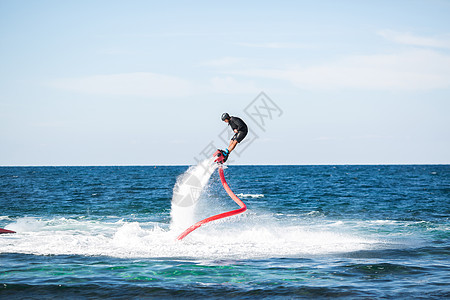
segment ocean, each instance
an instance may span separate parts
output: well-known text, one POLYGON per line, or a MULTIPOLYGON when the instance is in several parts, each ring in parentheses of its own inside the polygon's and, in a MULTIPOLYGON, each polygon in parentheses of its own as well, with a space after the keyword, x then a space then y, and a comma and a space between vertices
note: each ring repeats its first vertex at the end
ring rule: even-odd
POLYGON ((450 298, 450 165, 380 165, 350 166, 229 166, 224 170, 229 186, 249 208, 242 214, 206 224, 194 231, 181 241, 175 239, 192 222, 223 212, 238 208, 222 187, 217 170, 213 169, 189 203, 177 208, 175 187, 180 184, 189 166, 57 167, 0 167, 0 228, 15 230, 17 234, 0 234, 0 299, 103 298, 128 299, 162 298, 267 299, 302 298, 346 298, 435 299, 450 298))

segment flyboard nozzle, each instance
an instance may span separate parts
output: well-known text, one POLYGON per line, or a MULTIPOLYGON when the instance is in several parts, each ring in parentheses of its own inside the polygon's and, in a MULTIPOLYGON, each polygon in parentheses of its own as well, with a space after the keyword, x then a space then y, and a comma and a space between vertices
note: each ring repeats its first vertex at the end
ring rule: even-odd
POLYGON ((224 162, 224 158, 225 158, 222 152, 222 150, 218 149, 214 154, 214 155, 212 156, 217 157, 214 161, 220 164, 223 164, 224 162))

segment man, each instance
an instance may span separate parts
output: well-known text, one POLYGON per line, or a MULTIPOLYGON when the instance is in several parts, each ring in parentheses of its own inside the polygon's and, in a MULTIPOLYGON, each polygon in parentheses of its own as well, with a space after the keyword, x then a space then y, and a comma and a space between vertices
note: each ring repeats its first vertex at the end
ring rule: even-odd
POLYGON ((234 132, 235 133, 230 142, 229 147, 224 150, 218 150, 222 153, 223 158, 222 162, 226 162, 228 158, 230 153, 233 151, 237 144, 241 142, 246 136, 248 132, 248 128, 244 121, 241 119, 237 117, 231 116, 227 113, 223 113, 221 118, 224 122, 228 123, 234 132))

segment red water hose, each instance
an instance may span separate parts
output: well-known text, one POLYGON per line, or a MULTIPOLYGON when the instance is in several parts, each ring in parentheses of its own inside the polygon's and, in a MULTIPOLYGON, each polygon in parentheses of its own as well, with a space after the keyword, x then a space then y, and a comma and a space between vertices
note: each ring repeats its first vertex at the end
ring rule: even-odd
POLYGON ((228 194, 241 208, 234 210, 219 214, 209 217, 198 222, 191 226, 187 229, 181 234, 177 238, 177 240, 181 240, 193 231, 203 225, 209 222, 239 214, 243 212, 247 209, 246 205, 234 194, 228 185, 225 179, 222 165, 220 165, 218 171, 220 176, 221 182, 224 188, 228 194))
POLYGON ((12 233, 16 233, 16 232, 9 230, 1 228, 0 229, 0 234, 12 233))

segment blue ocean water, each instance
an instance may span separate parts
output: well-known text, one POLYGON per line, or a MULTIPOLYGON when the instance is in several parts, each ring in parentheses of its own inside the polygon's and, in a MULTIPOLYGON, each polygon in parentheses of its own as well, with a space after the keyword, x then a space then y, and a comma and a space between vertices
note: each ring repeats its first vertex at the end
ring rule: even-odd
POLYGON ((182 230, 174 226, 172 218, 200 220, 213 214, 237 208, 222 188, 217 172, 213 173, 189 217, 187 211, 173 213, 171 203, 177 178, 187 170, 187 166, 103 167, 0 167, 0 227, 17 231, 17 234, 0 234, 0 299, 69 297, 80 298, 114 297, 119 299, 146 298, 397 298, 450 298, 450 165, 403 165, 399 166, 231 166, 225 169, 225 175, 231 188, 248 205, 248 211, 243 214, 206 225, 193 232, 182 241, 175 240, 182 230))

